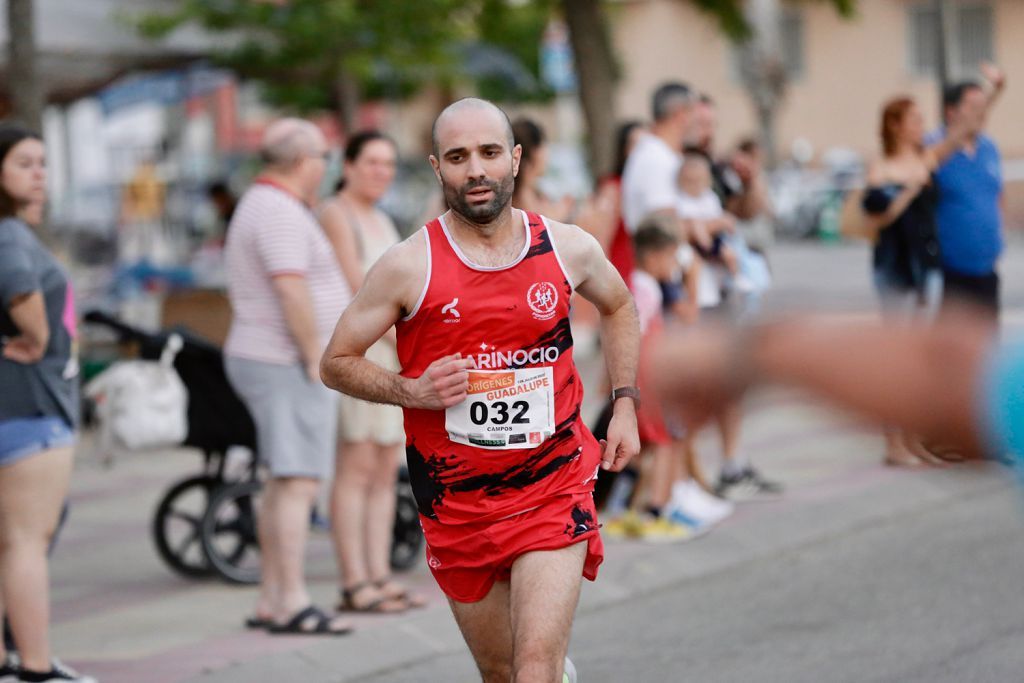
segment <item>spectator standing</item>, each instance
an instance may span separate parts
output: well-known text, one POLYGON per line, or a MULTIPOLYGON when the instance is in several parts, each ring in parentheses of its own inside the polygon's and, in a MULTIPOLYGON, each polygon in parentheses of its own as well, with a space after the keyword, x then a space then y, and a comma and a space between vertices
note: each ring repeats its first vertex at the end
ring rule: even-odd
POLYGON ((309 208, 324 174, 328 152, 324 137, 312 123, 298 119, 282 119, 267 127, 261 149, 265 171, 240 200, 227 235, 226 254, 229 296, 235 314, 224 350, 228 378, 249 409, 256 426, 259 455, 270 471, 261 505, 258 529, 263 562, 260 591, 254 615, 246 622, 253 627, 266 627, 272 633, 341 635, 351 628, 312 605, 304 580, 304 559, 310 515, 322 479, 329 474, 336 439, 337 400, 319 379, 319 359, 338 317, 352 298, 330 244, 309 208))
MULTIPOLYGON (((735 500, 776 496, 783 490, 780 485, 764 478, 752 464, 740 446, 742 419, 742 409, 737 405, 724 407, 716 420, 721 438, 723 461, 715 491, 718 496, 735 500)), ((705 93, 697 99, 685 139, 687 156, 700 155, 707 160, 711 178, 710 186, 723 207, 728 208, 743 191, 742 181, 730 165, 714 161, 714 147, 717 119, 714 101, 705 93)), ((743 286, 734 288, 738 301, 738 314, 743 315, 755 314, 759 306, 760 291, 768 284, 767 267, 761 256, 751 253, 741 235, 733 234, 728 237, 738 265, 742 264, 743 286)), ((680 511, 708 509, 724 515, 727 510, 717 500, 705 498, 690 482, 679 482, 674 497, 680 511)), ((720 301, 720 285, 710 268, 702 268, 697 281, 697 298, 703 308, 724 310, 729 304, 720 301)), ((693 451, 694 434, 688 434, 684 444, 685 457, 690 461, 690 467, 695 473, 697 458, 693 451)))
POLYGON ((515 143, 523 149, 513 197, 513 205, 525 211, 539 213, 561 222, 568 221, 574 211, 574 200, 567 196, 559 201, 551 201, 541 190, 538 183, 547 171, 549 151, 545 133, 538 123, 528 118, 518 118, 512 125, 515 143))
POLYGON ((599 181, 591 209, 594 214, 594 220, 588 220, 591 216, 580 216, 580 225, 592 233, 598 240, 610 260, 626 282, 630 282, 635 260, 634 248, 631 237, 624 224, 622 213, 622 179, 627 159, 644 131, 643 123, 637 121, 629 121, 620 125, 616 134, 616 150, 615 165, 612 173, 599 181))
MULTIPOLYGON (((423 602, 389 577, 390 544, 395 513, 395 490, 399 456, 405 441, 401 408, 373 403, 341 394, 338 448, 335 457, 335 475, 331 492, 331 527, 343 579, 340 609, 365 612, 398 612, 423 602)), ((377 205, 395 178, 397 151, 393 141, 375 130, 352 135, 344 152, 344 176, 334 197, 323 205, 319 218, 347 281, 354 293, 361 287, 366 272, 400 237, 392 221, 377 205)), ((367 350, 366 358, 391 372, 400 371, 393 329, 367 350)))
POLYGON ((651 213, 666 213, 674 215, 677 194, 676 181, 682 161, 682 150, 690 125, 691 116, 697 97, 688 85, 676 81, 659 86, 652 98, 652 124, 649 132, 641 134, 627 160, 622 175, 622 211, 625 227, 630 234, 634 233, 641 222, 651 213))
POLYGON ((726 210, 736 216, 738 232, 743 236, 751 249, 763 255, 773 241, 772 206, 768 190, 768 184, 764 169, 762 149, 755 138, 747 138, 739 142, 727 163, 739 181, 738 192, 726 199, 726 210))
MULTIPOLYGON (((932 174, 940 162, 958 149, 976 133, 980 117, 970 118, 962 117, 947 130, 947 135, 930 148, 925 148, 923 117, 915 102, 909 97, 898 97, 889 101, 883 108, 880 127, 883 155, 869 167, 863 206, 868 217, 867 233, 876 236, 873 254, 873 278, 881 300, 884 314, 889 320, 915 318, 928 322, 933 319, 941 302, 943 281, 935 214, 940 195, 932 174)), ((898 466, 911 466, 935 460, 914 436, 887 428, 885 463, 898 466)))
POLYGON ((939 168, 936 174, 939 196, 937 212, 938 231, 944 277, 944 300, 963 300, 980 306, 987 311, 993 323, 998 322, 1000 285, 997 267, 1003 248, 1001 204, 1003 188, 1000 153, 994 141, 982 133, 987 111, 1005 86, 1005 75, 993 65, 984 65, 983 70, 990 87, 989 93, 978 82, 963 82, 946 88, 943 99, 944 127, 929 136, 929 143, 934 143, 946 137, 949 131, 962 121, 980 120, 981 124, 976 133, 956 150, 939 168))
POLYGON ((47 548, 57 524, 70 479, 78 413, 78 371, 75 350, 76 324, 72 288, 65 272, 20 216, 42 207, 46 199, 45 147, 39 135, 14 124, 0 126, 0 348, 0 524, 0 609, 8 616, 18 653, 8 652, 0 643, 0 679, 30 681, 73 681, 95 683, 92 677, 79 675, 52 657, 49 640, 50 605, 47 548))

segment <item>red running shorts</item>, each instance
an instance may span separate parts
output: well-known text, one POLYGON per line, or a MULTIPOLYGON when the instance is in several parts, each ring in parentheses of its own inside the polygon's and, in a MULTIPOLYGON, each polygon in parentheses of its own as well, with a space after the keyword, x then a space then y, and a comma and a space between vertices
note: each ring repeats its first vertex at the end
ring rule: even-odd
POLYGON ((550 499, 537 508, 493 522, 452 526, 421 518, 427 543, 426 553, 428 564, 436 581, 445 594, 454 601, 466 603, 476 602, 487 596, 496 581, 509 581, 514 560, 527 552, 558 549, 586 541, 587 552, 582 573, 587 580, 595 580, 604 555, 603 543, 598 530, 597 514, 591 492, 560 496, 550 499))

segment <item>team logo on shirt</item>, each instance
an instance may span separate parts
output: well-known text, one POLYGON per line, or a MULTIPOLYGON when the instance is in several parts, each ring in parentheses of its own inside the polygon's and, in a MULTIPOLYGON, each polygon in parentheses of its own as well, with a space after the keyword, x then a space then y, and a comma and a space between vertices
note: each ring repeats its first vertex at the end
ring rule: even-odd
POLYGON ((558 300, 558 294, 557 290, 553 284, 549 282, 537 282, 530 286, 527 293, 527 302, 535 318, 539 320, 547 320, 554 317, 558 300))

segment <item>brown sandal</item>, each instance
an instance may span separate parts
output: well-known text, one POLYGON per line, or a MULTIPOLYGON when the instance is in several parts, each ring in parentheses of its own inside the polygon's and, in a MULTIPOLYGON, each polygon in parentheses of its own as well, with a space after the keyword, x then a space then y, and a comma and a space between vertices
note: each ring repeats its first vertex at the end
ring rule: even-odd
POLYGON ((364 604, 356 604, 355 596, 367 589, 381 590, 373 581, 364 581, 347 588, 340 590, 341 600, 336 608, 338 612, 348 612, 386 614, 396 614, 406 611, 409 607, 408 602, 380 593, 379 597, 364 604))
POLYGON ((408 588, 393 580, 391 575, 378 580, 373 581, 373 585, 379 590, 383 592, 387 599, 400 601, 404 603, 407 609, 416 609, 425 607, 428 604, 426 599, 411 592, 408 588), (387 591, 389 585, 397 588, 397 591, 387 591))

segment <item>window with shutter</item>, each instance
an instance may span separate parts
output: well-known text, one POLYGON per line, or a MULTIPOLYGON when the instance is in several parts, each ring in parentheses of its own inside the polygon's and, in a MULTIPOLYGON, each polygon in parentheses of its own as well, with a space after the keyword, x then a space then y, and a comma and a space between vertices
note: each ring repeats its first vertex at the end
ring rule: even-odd
POLYGON ((961 6, 959 9, 957 31, 958 77, 963 78, 975 76, 981 63, 993 60, 994 53, 993 42, 993 19, 991 6, 983 4, 961 6))
MULTIPOLYGON (((950 76, 955 79, 976 77, 981 62, 994 60, 994 41, 993 10, 990 1, 957 2, 953 8, 952 26, 949 37, 950 76)), ((938 26, 938 14, 931 2, 918 2, 908 7, 907 35, 907 68, 912 75, 922 77, 933 77, 937 74, 938 26)))

